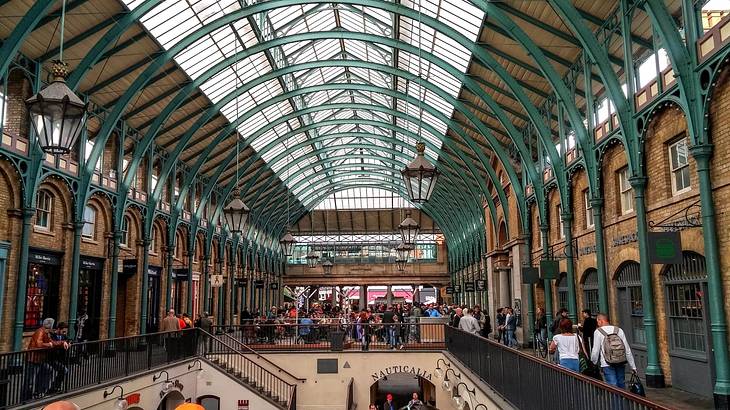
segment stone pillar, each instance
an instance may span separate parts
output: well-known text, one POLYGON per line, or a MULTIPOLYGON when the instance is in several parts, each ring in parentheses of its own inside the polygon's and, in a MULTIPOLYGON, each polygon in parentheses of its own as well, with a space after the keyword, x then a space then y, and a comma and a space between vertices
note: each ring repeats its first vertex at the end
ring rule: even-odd
POLYGON ((386 303, 389 307, 390 306, 393 304, 393 300, 392 285, 388 285, 387 287, 386 294, 386 303))
POLYGON ((485 259, 487 284, 487 306, 484 306, 485 312, 486 310, 494 321, 496 317, 496 311, 498 303, 498 292, 497 290, 499 285, 497 280, 495 280, 497 275, 494 271, 493 264, 493 257, 490 256, 485 259))

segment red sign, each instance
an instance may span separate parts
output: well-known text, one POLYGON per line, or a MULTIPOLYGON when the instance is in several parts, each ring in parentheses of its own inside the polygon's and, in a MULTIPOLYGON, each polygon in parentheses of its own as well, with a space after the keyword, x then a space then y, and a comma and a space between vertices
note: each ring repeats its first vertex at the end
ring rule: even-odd
POLYGON ((128 404, 131 405, 140 403, 140 393, 134 393, 129 395, 125 398, 128 404))
POLYGON ((249 410, 249 400, 238 400, 238 410, 249 410))

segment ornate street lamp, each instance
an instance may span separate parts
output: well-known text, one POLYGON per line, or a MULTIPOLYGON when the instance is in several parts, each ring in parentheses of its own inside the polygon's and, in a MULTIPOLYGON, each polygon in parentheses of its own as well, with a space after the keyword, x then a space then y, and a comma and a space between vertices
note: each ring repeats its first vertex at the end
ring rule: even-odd
POLYGON ((295 243, 297 242, 288 228, 286 234, 281 238, 279 242, 284 252, 285 256, 289 257, 293 255, 293 248, 295 243))
POLYGON ((414 245, 417 237, 420 230, 420 226, 415 220, 410 217, 410 210, 406 214, 406 218, 400 223, 399 228, 402 238, 403 243, 407 245, 414 245))
POLYGON ((425 144, 419 141, 416 145, 417 153, 413 161, 406 166, 401 172, 407 192, 412 202, 417 203, 423 203, 428 201, 433 192, 439 173, 435 166, 426 159, 424 154, 425 150, 425 144))
POLYGON ((233 194, 233 198, 223 210, 224 218, 229 230, 234 233, 242 233, 246 224, 250 210, 241 199, 240 192, 238 189, 234 189, 233 194))
POLYGON ((331 275, 333 268, 334 264, 330 259, 326 260, 322 263, 323 270, 325 275, 331 275))
POLYGON ((396 253, 397 257, 396 260, 403 260, 407 261, 408 257, 409 257, 410 251, 414 249, 412 245, 410 244, 406 244, 405 242, 401 242, 396 248, 396 253))
POLYGON ((403 259, 397 258, 395 261, 396 267, 399 272, 404 272, 407 264, 407 259, 403 259))
POLYGON ((319 256, 314 250, 311 250, 306 256, 306 260, 308 268, 314 268, 316 267, 318 262, 319 256))

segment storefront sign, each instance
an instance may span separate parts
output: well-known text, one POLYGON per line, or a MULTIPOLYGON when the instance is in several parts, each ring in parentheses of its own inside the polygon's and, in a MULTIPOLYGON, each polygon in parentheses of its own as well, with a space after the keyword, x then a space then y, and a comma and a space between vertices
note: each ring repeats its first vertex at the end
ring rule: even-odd
POLYGON ((125 259, 122 263, 122 273, 126 275, 135 275, 137 271, 138 267, 138 264, 137 259, 125 259))
POLYGON ((557 279, 559 274, 559 265, 558 261, 554 260, 540 260, 540 277, 545 280, 550 280, 557 279))
POLYGON ((270 283, 270 289, 273 290, 277 290, 279 289, 279 285, 278 282, 272 282, 274 283, 270 283))
POLYGON ((474 292, 475 290, 475 286, 474 282, 469 281, 464 283, 464 291, 467 292, 474 292))
POLYGON ((615 247, 625 245, 630 243, 637 242, 638 238, 638 236, 637 232, 633 232, 633 233, 623 235, 613 238, 612 242, 612 246, 615 247))
POLYGON ((457 293, 461 293, 462 291, 461 285, 459 284, 455 285, 454 286, 454 292, 457 293))
POLYGON ((681 239, 679 231, 671 232, 648 232, 649 254, 649 262, 652 264, 681 264, 683 261, 681 239))
POLYGON ((184 281, 188 280, 188 268, 173 268, 172 273, 172 278, 178 280, 184 281))
POLYGON ((477 279, 476 282, 476 291, 486 291, 486 280, 484 279, 477 279))
POLYGON ((241 287, 246 287, 247 285, 247 280, 244 278, 235 278, 235 282, 236 286, 241 287))
POLYGON ((385 368, 377 372, 371 374, 373 381, 377 381, 386 377, 391 374, 406 373, 410 373, 423 378, 427 380, 432 380, 432 374, 425 369, 418 368, 413 366, 403 365, 393 365, 385 368))
POLYGON ((151 276, 160 276, 161 270, 162 270, 161 267, 153 266, 148 266, 148 275, 151 276))
POLYGON ((57 266, 61 264, 61 258, 59 254, 54 254, 45 252, 30 250, 28 257, 28 262, 32 263, 57 266))
POLYGON ((219 287, 223 286, 224 278, 223 280, 223 275, 211 275, 210 278, 210 283, 212 287, 219 287))
POLYGON ((590 245, 578 248, 578 256, 582 256, 596 253, 596 245, 590 245))
POLYGON ((80 258, 80 267, 83 269, 94 270, 99 271, 103 270, 104 263, 104 259, 90 257, 82 256, 80 258))
POLYGON ((254 287, 257 289, 263 289, 264 287, 264 280, 255 280, 254 283, 254 287))
POLYGON ((539 270, 535 267, 521 267, 522 281, 523 284, 534 284, 539 282, 539 270))
POLYGON ((238 400, 237 402, 238 406, 238 410, 249 410, 249 400, 238 400))
POLYGON ((449 295, 454 293, 454 287, 452 286, 447 286, 445 289, 446 294, 449 295))

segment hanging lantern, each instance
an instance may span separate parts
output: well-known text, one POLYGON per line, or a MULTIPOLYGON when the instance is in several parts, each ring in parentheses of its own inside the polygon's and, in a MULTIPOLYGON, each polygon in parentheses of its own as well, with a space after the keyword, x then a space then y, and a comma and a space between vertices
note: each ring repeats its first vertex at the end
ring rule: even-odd
POLYGON ((413 246, 404 242, 401 242, 396 248, 397 261, 398 260, 407 260, 409 256, 411 250, 413 250, 413 246))
POLYGON ((286 234, 281 238, 279 242, 284 252, 285 256, 289 257, 293 255, 293 247, 296 242, 295 238, 294 238, 289 229, 288 228, 286 234))
POLYGON ((325 275, 331 275, 333 268, 334 264, 330 259, 326 260, 322 263, 323 270, 325 275))
POLYGON ((31 123, 38 137, 39 144, 44 152, 56 155, 68 153, 75 145, 81 132, 85 125, 86 115, 86 104, 66 85, 65 80, 68 73, 67 64, 60 60, 54 60, 52 68, 53 81, 37 94, 25 101, 31 118, 31 123))
POLYGON ((405 270, 407 263, 407 259, 403 259, 397 258, 395 262, 397 270, 400 272, 406 271, 405 270))
POLYGON ((234 233, 240 233, 244 230, 250 210, 241 199, 239 190, 236 188, 233 192, 233 198, 223 210, 224 218, 229 230, 230 230, 234 233))
POLYGON ((425 144, 419 141, 416 145, 417 154, 413 161, 404 168, 401 172, 408 194, 412 202, 417 203, 423 203, 428 201, 433 192, 439 173, 435 166, 426 159, 424 154, 425 150, 425 144))
POLYGON ((420 230, 420 226, 415 220, 410 217, 410 211, 408 211, 405 218, 398 227, 400 231, 402 238, 403 243, 407 245, 414 245, 417 237, 420 230))
POLYGON ((307 254, 306 258, 307 266, 310 268, 314 268, 316 267, 318 262, 319 256, 317 253, 312 250, 307 254))

